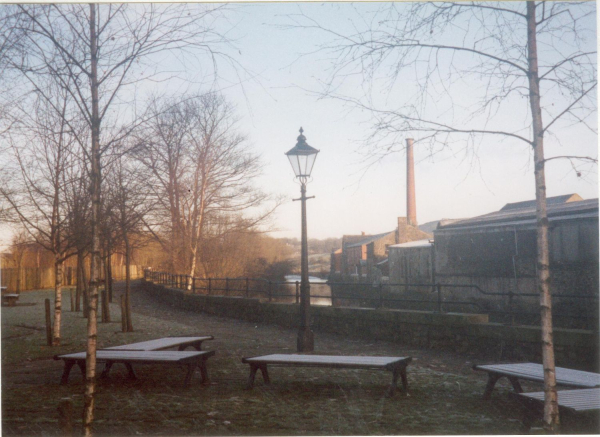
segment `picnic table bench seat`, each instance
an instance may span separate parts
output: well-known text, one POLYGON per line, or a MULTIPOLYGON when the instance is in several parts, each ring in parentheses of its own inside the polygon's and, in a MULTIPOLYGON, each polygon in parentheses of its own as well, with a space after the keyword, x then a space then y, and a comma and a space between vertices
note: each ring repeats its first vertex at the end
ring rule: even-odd
MULTIPOLYGON (((557 391, 559 411, 565 412, 568 414, 576 415, 600 412, 600 388, 593 388, 591 389, 561 390, 557 391)), ((523 420, 524 431, 528 431, 535 420, 543 416, 543 409, 545 392, 524 393, 514 394, 527 408, 523 420)))
POLYGON ((286 354, 273 354, 270 355, 242 358, 242 363, 250 365, 250 373, 247 385, 248 390, 252 388, 254 383, 256 373, 259 369, 266 384, 270 383, 267 369, 267 365, 282 366, 313 367, 332 368, 383 370, 392 371, 392 383, 388 391, 389 396, 393 395, 397 387, 397 381, 400 376, 405 393, 408 389, 408 385, 406 373, 406 368, 413 358, 409 357, 364 356, 340 356, 318 355, 286 354))
MULTIPOLYGON (((473 365, 473 370, 484 371, 488 373, 488 382, 482 398, 489 399, 496 383, 501 377, 507 377, 518 394, 524 392, 518 380, 525 380, 543 383, 544 379, 543 365, 535 363, 518 363, 514 364, 473 365)), ((600 387, 600 374, 565 368, 560 367, 556 367, 556 384, 560 386, 586 388, 600 387)))
POLYGON ((5 306, 15 306, 19 298, 19 294, 7 293, 2 293, 1 297, 2 299, 2 305, 5 306))
POLYGON ((199 351, 201 350, 202 342, 208 340, 213 340, 214 336, 186 336, 184 337, 166 337, 140 342, 105 348, 104 350, 120 350, 143 351, 156 351, 168 349, 177 346, 179 351, 183 351, 188 347, 193 347, 199 351))
MULTIPOLYGON (((155 364, 187 366, 187 372, 184 383, 185 386, 189 385, 194 371, 199 366, 201 373, 201 382, 205 384, 208 380, 208 375, 206 363, 207 359, 215 354, 215 351, 154 351, 108 350, 105 349, 96 351, 96 358, 97 362, 104 362, 105 366, 100 378, 108 377, 111 368, 114 363, 120 363, 125 365, 128 371, 128 376, 133 379, 136 379, 132 364, 155 364)), ((54 360, 63 360, 65 364, 64 370, 61 379, 61 384, 67 384, 70 372, 74 365, 78 365, 85 379, 85 372, 86 352, 81 352, 54 356, 54 360)))

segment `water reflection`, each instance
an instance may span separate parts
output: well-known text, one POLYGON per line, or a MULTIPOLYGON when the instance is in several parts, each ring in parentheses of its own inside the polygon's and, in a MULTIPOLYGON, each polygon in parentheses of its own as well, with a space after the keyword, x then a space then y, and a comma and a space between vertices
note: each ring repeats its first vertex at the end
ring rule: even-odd
MULTIPOLYGON (((319 297, 311 297, 311 305, 331 306, 331 290, 326 280, 316 277, 309 276, 310 288, 310 292, 311 296, 321 296, 319 297)), ((284 277, 286 281, 294 283, 298 281, 299 283, 301 279, 300 275, 288 275, 284 277)), ((294 294, 296 289, 295 284, 288 284, 286 286, 290 293, 294 294)), ((295 298, 290 300, 295 302, 295 298)))

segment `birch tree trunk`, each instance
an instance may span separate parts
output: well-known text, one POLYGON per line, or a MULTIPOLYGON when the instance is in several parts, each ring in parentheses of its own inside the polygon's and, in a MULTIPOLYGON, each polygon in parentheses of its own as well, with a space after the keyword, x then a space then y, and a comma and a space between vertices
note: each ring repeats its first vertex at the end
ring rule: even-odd
POLYGON ((533 130, 533 141, 536 202, 537 234, 537 285, 540 296, 542 347, 542 357, 544 372, 544 389, 545 393, 544 412, 544 428, 548 433, 559 433, 559 419, 556 386, 555 363, 553 337, 552 310, 550 288, 548 232, 548 221, 546 203, 545 167, 543 140, 544 132, 540 99, 536 29, 535 1, 527 1, 527 29, 529 78, 529 91, 533 130))
POLYGON ((91 133, 92 146, 91 151, 91 164, 90 191, 92 204, 91 213, 91 232, 92 236, 89 299, 89 310, 87 328, 86 377, 84 400, 83 427, 83 435, 87 437, 92 435, 92 428, 94 409, 94 400, 96 381, 97 318, 98 294, 98 285, 100 262, 100 250, 99 231, 101 178, 100 169, 100 124, 98 86, 97 60, 96 4, 90 4, 89 24, 90 28, 90 45, 91 73, 90 77, 92 100, 91 133))
POLYGON ((52 346, 59 346, 61 341, 61 323, 62 301, 63 264, 60 253, 55 253, 55 294, 54 317, 52 337, 52 346))

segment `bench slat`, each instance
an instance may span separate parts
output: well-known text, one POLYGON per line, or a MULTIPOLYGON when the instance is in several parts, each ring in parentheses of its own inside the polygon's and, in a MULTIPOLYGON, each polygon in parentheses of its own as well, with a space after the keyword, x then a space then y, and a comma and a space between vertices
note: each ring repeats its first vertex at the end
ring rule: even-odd
MULTIPOLYGON (((97 350, 96 355, 97 361, 126 361, 134 363, 183 363, 196 360, 203 356, 207 358, 215 354, 215 351, 131 351, 109 350, 97 350)), ((71 360, 86 360, 86 352, 58 355, 54 359, 71 360)))
MULTIPOLYGON (((517 363, 514 364, 476 365, 475 369, 528 380, 532 381, 543 382, 544 378, 542 365, 535 363, 517 363)), ((593 388, 592 387, 600 387, 600 374, 565 368, 556 367, 556 381, 558 385, 593 388)))
POLYGON ((140 342, 105 348, 104 350, 119 350, 142 351, 158 351, 164 349, 168 349, 172 347, 190 345, 195 343, 214 339, 214 336, 200 336, 196 337, 167 337, 140 342))
MULTIPOLYGON (((587 411, 600 410, 600 389, 579 389, 577 390, 562 390, 557 392, 558 396, 558 403, 560 407, 570 409, 574 411, 587 411)), ((522 396, 522 397, 543 403, 544 401, 544 392, 535 392, 533 393, 522 393, 517 396, 522 396)))
POLYGON ((391 357, 381 356, 377 357, 367 356, 337 356, 315 355, 272 354, 270 355, 247 358, 241 360, 245 363, 265 364, 274 365, 290 365, 305 366, 328 367, 343 367, 366 368, 384 368, 405 362, 407 363, 411 361, 411 357, 391 357))

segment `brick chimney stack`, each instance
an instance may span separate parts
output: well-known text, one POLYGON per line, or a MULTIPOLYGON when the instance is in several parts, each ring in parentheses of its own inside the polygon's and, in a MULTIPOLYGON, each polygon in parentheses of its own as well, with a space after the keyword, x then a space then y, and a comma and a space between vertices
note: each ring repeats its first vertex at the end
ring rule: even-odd
POLYGON ((407 161, 407 223, 413 226, 417 226, 416 209, 415 182, 414 177, 414 166, 413 143, 413 139, 411 138, 406 139, 407 161))

